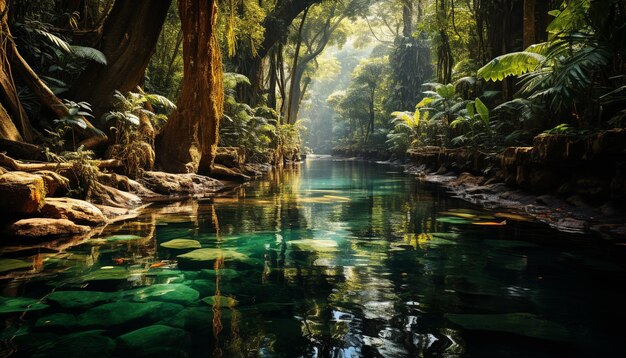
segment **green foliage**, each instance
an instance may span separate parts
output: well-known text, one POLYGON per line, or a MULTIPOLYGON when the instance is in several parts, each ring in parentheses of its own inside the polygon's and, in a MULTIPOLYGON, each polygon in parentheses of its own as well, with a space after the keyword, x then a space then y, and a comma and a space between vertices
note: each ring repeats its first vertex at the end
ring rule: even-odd
POLYGON ((236 95, 236 87, 239 85, 250 85, 250 81, 246 76, 235 73, 226 72, 223 79, 225 94, 224 119, 221 124, 220 129, 220 146, 239 147, 243 148, 246 152, 246 157, 251 161, 261 161, 265 159, 265 155, 268 151, 272 147, 276 129, 276 121, 278 114, 273 110, 267 107, 261 106, 253 108, 247 104, 238 102, 235 97, 236 95))
POLYGON ((539 69, 546 59, 543 55, 536 53, 525 51, 521 52, 516 52, 507 54, 497 57, 478 70, 478 75, 484 79, 494 81, 501 81, 510 76, 519 76, 532 71, 539 69))
POLYGON ((131 178, 139 177, 144 169, 150 169, 154 163, 154 152, 153 145, 155 137, 167 121, 167 113, 175 109, 175 104, 165 97, 154 94, 147 94, 139 87, 137 92, 129 92, 126 96, 116 90, 114 96, 115 111, 108 112, 104 117, 107 122, 113 124, 111 130, 115 136, 114 144, 109 150, 108 156, 121 160, 124 164, 124 172, 131 178), (165 113, 156 114, 154 108, 157 108, 165 113))

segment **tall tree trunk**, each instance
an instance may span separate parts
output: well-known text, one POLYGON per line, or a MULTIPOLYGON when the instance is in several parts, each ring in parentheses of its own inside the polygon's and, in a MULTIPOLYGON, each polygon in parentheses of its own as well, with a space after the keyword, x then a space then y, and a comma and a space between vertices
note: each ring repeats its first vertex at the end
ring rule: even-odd
POLYGON ((300 25, 299 24, 297 42, 293 61, 292 72, 289 94, 289 99, 287 113, 287 124, 291 124, 295 123, 298 111, 298 104, 300 97, 300 85, 304 71, 299 71, 298 62, 300 55, 300 51, 302 43, 302 34, 309 8, 306 8, 303 13, 300 25))
POLYGON ((104 66, 94 62, 90 63, 76 82, 71 92, 71 96, 77 100, 89 102, 92 106, 94 116, 98 118, 112 108, 113 91, 118 90, 124 93, 134 90, 140 83, 155 47, 172 0, 117 0, 114 5, 104 23, 102 38, 99 48, 106 56, 108 65, 104 66))
POLYGON ((527 48, 536 42, 535 12, 535 0, 524 0, 523 29, 523 45, 525 49, 527 48))
POLYGON ((171 116, 163 131, 159 147, 160 163, 163 169, 173 172, 196 172, 210 175, 217 148, 220 120, 223 114, 223 106, 224 94, 223 90, 221 53, 217 37, 217 19, 218 13, 217 0, 204 1, 190 0, 179 0, 179 12, 184 35, 183 44, 184 76, 181 95, 177 104, 177 108, 171 116))
POLYGON ((8 24, 8 8, 6 0, 0 0, 0 138, 8 139, 16 141, 20 141, 25 140, 30 142, 33 139, 29 122, 26 113, 19 100, 12 76, 9 58, 7 56, 7 50, 12 44, 12 39, 8 24))

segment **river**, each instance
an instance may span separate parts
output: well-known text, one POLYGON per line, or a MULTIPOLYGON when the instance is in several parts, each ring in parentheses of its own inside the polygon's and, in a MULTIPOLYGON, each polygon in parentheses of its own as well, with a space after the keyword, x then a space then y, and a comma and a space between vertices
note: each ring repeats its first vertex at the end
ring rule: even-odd
POLYGON ((124 356, 147 357, 235 357, 239 356, 288 357, 491 357, 624 356, 626 351, 623 325, 626 315, 622 287, 626 279, 625 249, 588 236, 562 234, 518 215, 483 210, 451 197, 433 185, 421 183, 389 165, 315 157, 300 165, 271 172, 267 177, 217 197, 171 204, 154 204, 136 219, 111 225, 94 238, 62 247, 5 247, 0 258, 0 314, 3 320, 0 355, 18 357, 124 356))

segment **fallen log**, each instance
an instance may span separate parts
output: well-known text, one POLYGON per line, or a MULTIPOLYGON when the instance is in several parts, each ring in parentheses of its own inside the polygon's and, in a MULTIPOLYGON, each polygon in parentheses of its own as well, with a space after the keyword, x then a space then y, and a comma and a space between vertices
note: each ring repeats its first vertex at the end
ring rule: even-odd
MULTIPOLYGON (((45 162, 43 163, 23 163, 12 158, 0 152, 0 166, 5 167, 11 170, 15 171, 32 172, 44 170, 58 171, 67 170, 72 170, 73 164, 68 162, 58 163, 45 162)), ((115 168, 120 167, 123 165, 121 161, 116 159, 110 159, 108 160, 94 160, 95 164, 100 168, 115 168)))

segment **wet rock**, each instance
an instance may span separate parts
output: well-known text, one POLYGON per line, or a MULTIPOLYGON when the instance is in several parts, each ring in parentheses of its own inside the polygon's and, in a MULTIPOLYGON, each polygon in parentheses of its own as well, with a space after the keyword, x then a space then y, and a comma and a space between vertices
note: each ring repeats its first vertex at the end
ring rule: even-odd
POLYGON ((243 174, 240 169, 234 168, 229 168, 222 165, 216 164, 211 171, 211 175, 219 179, 229 180, 242 181, 249 181, 252 179, 247 175, 243 174))
POLYGON ((160 195, 150 190, 140 183, 136 181, 131 179, 126 176, 114 173, 99 173, 98 178, 99 182, 106 185, 122 191, 128 192, 140 196, 138 197, 147 198, 156 197, 160 196, 160 195))
POLYGON ((0 212, 9 213, 16 215, 27 215, 37 213, 44 204, 44 200, 46 196, 46 190, 44 181, 41 176, 24 172, 13 171, 0 175, 0 208, 0 212))
POLYGON ((142 205, 142 199, 137 195, 114 188, 97 182, 96 186, 96 190, 93 191, 91 201, 95 204, 125 208, 135 208, 142 205))
POLYGON ((95 330, 70 334, 47 340, 37 348, 32 357, 57 357, 61 358, 76 357, 88 357, 92 358, 105 357, 109 357, 113 355, 115 347, 115 342, 110 338, 103 335, 106 332, 102 330, 95 330))
POLYGON ((592 139, 590 147, 592 156, 602 156, 618 154, 624 154, 624 150, 626 149, 626 128, 616 128, 614 129, 608 130, 598 134, 592 139))
POLYGON ((190 344, 190 338, 187 332, 179 328, 175 328, 163 325, 152 325, 124 334, 116 339, 121 352, 143 356, 155 354, 161 355, 163 350, 168 351, 168 356, 172 355, 169 351, 173 349, 183 353, 187 350, 190 344))
POLYGON ((23 237, 36 239, 40 239, 48 237, 65 236, 77 235, 87 233, 92 229, 88 226, 83 226, 66 219, 36 218, 29 218, 20 220, 8 226, 4 231, 7 235, 18 237, 23 237))
POLYGON ((69 179, 55 172, 51 171, 38 171, 34 173, 43 179, 48 197, 55 195, 60 196, 66 194, 69 189, 70 182, 69 179))
POLYGON ((598 177, 593 176, 589 177, 584 177, 576 180, 576 193, 584 196, 592 200, 601 200, 609 197, 610 190, 609 185, 610 187, 609 181, 605 179, 598 177))
POLYGON ((543 169, 539 169, 530 171, 529 180, 531 190, 538 193, 542 193, 547 192, 554 189, 558 187, 562 180, 560 175, 551 170, 543 169))
POLYGON ((133 209, 121 208, 103 205, 95 205, 102 213, 105 216, 109 223, 132 219, 136 218, 141 212, 142 207, 133 209))
POLYGON ((214 162, 221 165, 228 167, 235 168, 240 168, 244 165, 246 158, 245 151, 243 148, 235 147, 218 147, 214 162))
POLYGON ((44 205, 41 210, 41 214, 47 218, 62 219, 67 219, 73 222, 81 225, 98 226, 106 224, 107 220, 100 209, 99 209, 92 204, 82 200, 67 198, 47 198, 44 205))
POLYGON ((139 182, 149 189, 157 193, 165 195, 192 195, 209 193, 213 193, 223 187, 222 183, 214 179, 205 176, 193 174, 176 174, 161 172, 145 172, 139 182))

